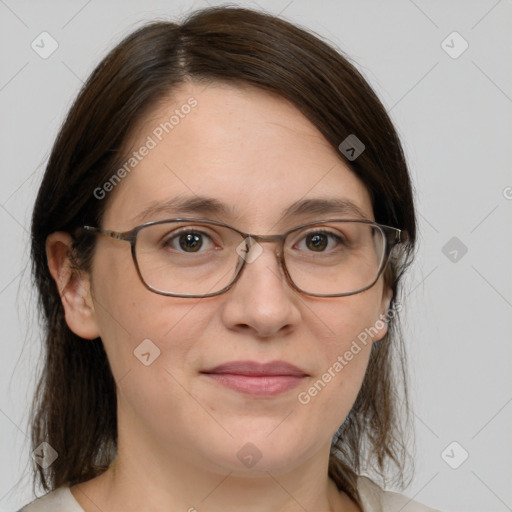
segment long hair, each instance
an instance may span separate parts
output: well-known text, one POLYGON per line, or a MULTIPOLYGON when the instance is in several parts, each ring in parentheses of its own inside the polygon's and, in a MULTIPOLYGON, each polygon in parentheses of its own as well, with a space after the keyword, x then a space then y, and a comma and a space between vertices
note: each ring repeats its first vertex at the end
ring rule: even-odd
MULTIPOLYGON (((66 323, 57 287, 49 272, 45 250, 46 237, 57 230, 72 233, 85 222, 99 226, 108 200, 98 200, 94 193, 122 164, 129 136, 146 113, 185 81, 209 82, 216 81, 255 86, 286 98, 312 122, 335 149, 352 133, 365 144, 365 150, 355 161, 344 160, 369 190, 376 222, 407 230, 410 242, 391 258, 383 278, 393 291, 392 308, 399 299, 401 277, 413 258, 416 230, 412 187, 401 144, 386 110, 357 69, 337 50, 313 34, 275 16, 245 8, 215 7, 192 12, 182 23, 158 21, 144 25, 126 37, 96 67, 75 100, 56 138, 33 210, 31 238, 32 269, 37 289, 44 332, 45 358, 31 410, 31 436, 33 449, 46 440, 60 455, 47 469, 33 462, 35 477, 46 491, 88 480, 104 472, 115 456, 117 444, 116 387, 101 339, 85 340, 73 333, 66 323)), ((372 346, 368 368, 354 405, 332 441, 328 473, 339 488, 360 504, 356 482, 359 474, 372 472, 384 482, 390 475, 403 487, 407 457, 406 428, 409 416, 406 380, 406 356, 397 313, 389 322, 387 337, 372 346)), ((89 272, 95 237, 76 235, 73 247, 77 269, 89 272)))

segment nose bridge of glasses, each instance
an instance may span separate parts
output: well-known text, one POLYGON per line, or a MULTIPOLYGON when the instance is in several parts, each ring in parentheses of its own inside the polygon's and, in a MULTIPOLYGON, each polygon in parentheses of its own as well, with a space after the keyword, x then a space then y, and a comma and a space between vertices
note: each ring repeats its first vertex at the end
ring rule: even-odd
POLYGON ((283 255, 282 256, 281 243, 284 238, 284 235, 262 235, 244 234, 243 242, 235 249, 239 256, 241 256, 245 263, 251 263, 258 259, 263 252, 263 248, 261 244, 267 242, 277 244, 277 246, 274 250, 276 256, 279 264, 281 264, 283 255))
POLYGON ((284 237, 284 235, 255 235, 249 234, 248 237, 249 238, 259 243, 264 242, 270 242, 279 243, 284 237))
POLYGON ((248 243, 249 250, 255 243, 259 244, 264 243, 272 243, 277 244, 277 255, 280 256, 281 254, 281 244, 283 239, 285 235, 261 235, 247 234, 245 239, 248 243))

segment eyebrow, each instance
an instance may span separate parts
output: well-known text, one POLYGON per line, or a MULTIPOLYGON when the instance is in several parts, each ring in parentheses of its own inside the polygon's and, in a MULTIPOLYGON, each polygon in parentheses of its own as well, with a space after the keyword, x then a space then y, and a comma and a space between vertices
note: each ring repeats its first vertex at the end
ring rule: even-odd
MULTIPOLYGON (((178 196, 164 202, 156 202, 151 204, 133 218, 134 222, 146 222, 157 216, 164 214, 171 215, 180 215, 193 214, 212 215, 226 217, 236 217, 235 213, 233 208, 213 198, 202 196, 178 196)), ((303 215, 318 214, 332 214, 351 215, 364 220, 370 220, 360 207, 348 199, 340 198, 313 198, 300 200, 292 204, 281 213, 282 219, 303 215)))

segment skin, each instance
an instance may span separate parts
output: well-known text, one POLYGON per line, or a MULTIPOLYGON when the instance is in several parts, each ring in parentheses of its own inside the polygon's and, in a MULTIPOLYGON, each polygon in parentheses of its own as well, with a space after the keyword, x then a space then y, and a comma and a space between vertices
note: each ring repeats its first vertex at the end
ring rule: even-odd
MULTIPOLYGON (((236 285, 223 295, 199 299, 167 297, 153 293, 142 285, 132 261, 129 244, 98 235, 91 275, 73 273, 69 266, 69 235, 58 231, 47 239, 47 253, 50 270, 59 287, 69 328, 84 339, 102 338, 117 386, 119 446, 116 461, 103 475, 70 488, 72 493, 85 511, 185 510, 223 511, 354 511, 360 509, 327 476, 330 442, 357 398, 373 343, 369 342, 307 406, 297 402, 298 393, 309 388, 347 350, 360 332, 371 326, 387 311, 391 292, 380 279, 371 289, 353 296, 329 298, 313 297, 298 293, 288 285, 277 262, 274 244, 262 243, 263 253, 245 268, 236 285), (300 387, 271 398, 255 398, 223 387, 199 373, 202 369, 232 360, 288 361, 308 373, 300 387), (132 353, 146 337, 156 344, 162 353, 150 366, 144 366, 132 353), (258 448, 262 458, 251 468, 243 466, 235 454, 249 441, 258 448)), ((368 190, 317 130, 295 107, 280 97, 257 89, 216 83, 207 86, 189 82, 178 89, 143 120, 132 137, 133 147, 139 149, 153 129, 193 96, 199 104, 129 173, 109 196, 102 227, 120 232, 135 227, 134 216, 151 203, 179 195, 208 195, 232 207, 232 216, 211 217, 253 234, 277 234, 302 223, 333 216, 312 214, 283 220, 281 211, 300 198, 347 198, 357 205, 371 221, 374 217, 368 190)), ((372 338, 379 341, 386 333, 385 326, 372 338)), ((173 217, 164 213, 150 220, 173 217)))

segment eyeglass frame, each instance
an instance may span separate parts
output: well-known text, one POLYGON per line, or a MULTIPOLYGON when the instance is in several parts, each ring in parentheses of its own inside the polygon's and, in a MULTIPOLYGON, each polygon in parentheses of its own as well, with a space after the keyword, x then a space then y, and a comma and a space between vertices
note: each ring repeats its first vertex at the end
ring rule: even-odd
MULTIPOLYGON (((269 235, 257 235, 244 232, 225 223, 208 219, 186 218, 174 218, 147 222, 137 226, 130 230, 121 232, 85 225, 81 228, 90 233, 102 234, 115 240, 130 242, 132 258, 139 277, 144 286, 149 290, 160 295, 185 298, 202 298, 216 296, 226 292, 237 282, 247 261, 244 257, 239 255, 239 262, 235 270, 235 274, 231 282, 219 291, 207 294, 201 294, 187 295, 157 290, 147 283, 142 275, 136 255, 136 241, 138 232, 148 226, 177 222, 193 222, 211 224, 227 228, 237 233, 247 242, 247 239, 260 243, 269 242, 278 243, 276 254, 278 262, 284 273, 287 281, 292 289, 310 296, 321 297, 338 297, 354 295, 362 292, 374 286, 388 264, 390 255, 394 247, 400 244, 406 244, 409 238, 407 231, 365 219, 330 219, 305 223, 290 229, 283 234, 269 235), (384 234, 385 246, 377 275, 371 284, 355 291, 336 294, 316 294, 304 291, 295 284, 286 266, 284 255, 284 241, 292 233, 306 227, 325 224, 334 222, 355 222, 372 226, 381 230, 384 234), (394 233, 394 241, 388 238, 388 233, 394 233)), ((246 251, 253 247, 251 242, 246 251)))

